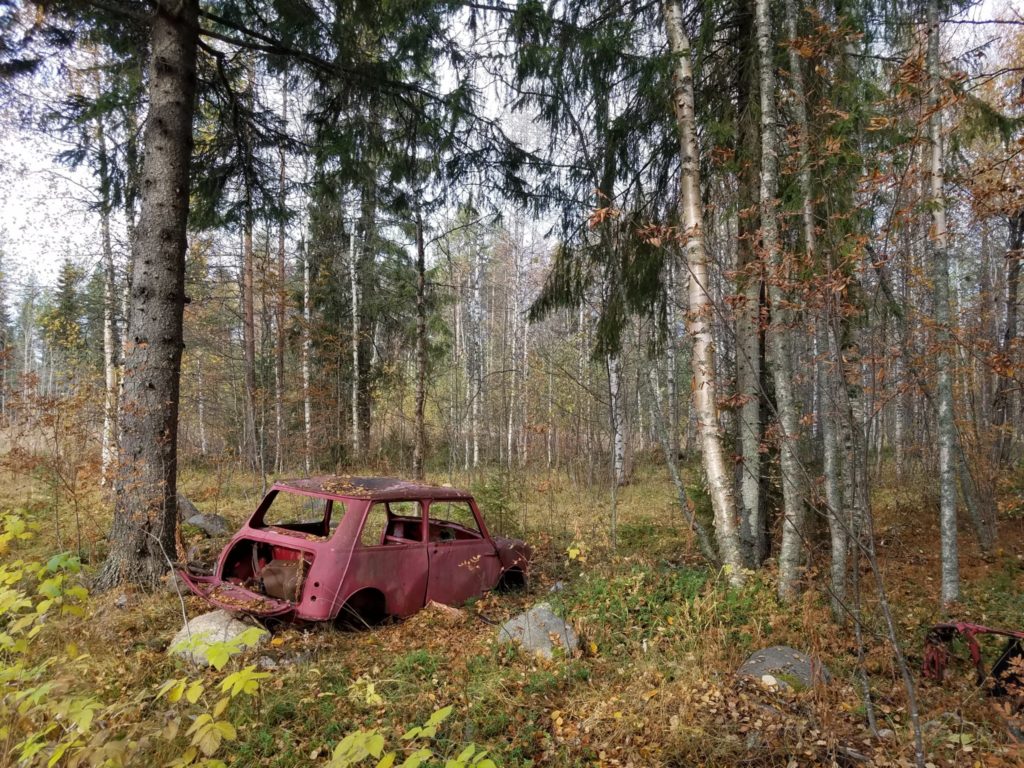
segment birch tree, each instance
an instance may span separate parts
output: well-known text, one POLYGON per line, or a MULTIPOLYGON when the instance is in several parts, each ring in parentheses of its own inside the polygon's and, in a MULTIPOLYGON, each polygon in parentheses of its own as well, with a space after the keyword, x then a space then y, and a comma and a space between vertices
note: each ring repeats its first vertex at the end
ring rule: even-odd
POLYGON ((779 596, 785 600, 794 599, 797 590, 804 532, 804 505, 801 479, 803 470, 798 455, 798 416, 789 346, 790 318, 784 286, 787 269, 779 234, 778 215, 778 170, 779 166, 778 117, 776 106, 776 81, 773 56, 774 46, 768 0, 756 0, 755 21, 759 56, 762 148, 760 189, 761 245, 771 272, 768 279, 771 319, 767 334, 776 399, 777 419, 780 430, 780 462, 783 492, 783 517, 782 540, 779 553, 779 596))
POLYGON ((700 195, 699 161, 696 141, 693 81, 690 43, 684 27, 682 9, 678 0, 666 0, 663 7, 665 25, 673 60, 673 102, 678 133, 681 168, 679 202, 687 266, 689 274, 687 329, 692 339, 693 397, 702 449, 702 458, 714 512, 716 539, 722 561, 730 569, 729 578, 735 583, 742 581, 743 567, 733 497, 731 476, 727 468, 719 420, 713 340, 710 325, 711 305, 709 280, 703 234, 703 206, 700 195))
POLYGON ((943 174, 942 117, 940 65, 940 24, 937 0, 929 0, 927 11, 927 97, 928 163, 929 195, 927 205, 930 212, 931 228, 929 233, 931 273, 937 339, 936 364, 937 373, 936 402, 936 420, 938 435, 938 463, 940 502, 941 575, 941 597, 943 605, 947 606, 959 599, 960 590, 957 531, 956 429, 954 421, 953 372, 948 242, 943 174))

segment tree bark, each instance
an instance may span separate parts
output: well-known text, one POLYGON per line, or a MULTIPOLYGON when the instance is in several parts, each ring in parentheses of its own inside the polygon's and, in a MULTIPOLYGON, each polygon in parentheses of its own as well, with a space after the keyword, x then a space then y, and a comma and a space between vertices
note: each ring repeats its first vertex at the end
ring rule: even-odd
POLYGON ((694 97, 690 42, 685 32, 682 9, 678 0, 665 0, 663 8, 670 49, 673 55, 673 100, 680 146, 681 173, 680 182, 680 216, 685 232, 685 251, 689 272, 687 329, 692 339, 693 396, 702 448, 702 457, 714 514, 716 538, 720 555, 732 583, 742 582, 743 565, 736 520, 731 474, 727 467, 719 420, 714 352, 710 322, 711 302, 708 268, 703 235, 703 217, 695 127, 694 97))
MULTIPOLYGON (((287 305, 286 272, 286 238, 285 209, 287 201, 285 152, 283 146, 279 151, 279 210, 280 220, 278 230, 277 269, 277 293, 275 305, 275 323, 276 329, 275 352, 275 449, 274 469, 277 473, 283 471, 283 444, 285 428, 284 398, 285 382, 285 356, 286 334, 285 326, 287 305)), ((282 90, 282 121, 287 127, 288 113, 288 86, 286 73, 282 90)))
POLYGON ((758 173, 760 165, 760 136, 756 102, 757 86, 756 46, 750 0, 739 0, 737 16, 740 66, 737 79, 738 138, 741 165, 737 182, 739 216, 737 224, 737 290, 741 299, 735 316, 737 393, 742 400, 738 416, 739 441, 742 458, 740 469, 741 537, 751 565, 758 568, 768 555, 769 546, 762 488, 762 399, 763 355, 762 340, 763 266, 755 245, 757 237, 756 218, 749 213, 757 206, 758 173))
POLYGON ((105 384, 101 457, 101 485, 105 486, 112 482, 117 453, 117 412, 119 388, 118 378, 115 318, 116 288, 114 259, 111 235, 111 215, 112 211, 109 169, 105 130, 102 119, 97 119, 97 141, 100 155, 99 159, 101 194, 101 236, 103 263, 104 292, 103 301, 103 347, 105 384))
POLYGON ((152 27, 149 84, 150 94, 141 185, 142 199, 134 263, 129 320, 129 338, 120 411, 120 442, 109 553, 96 582, 101 590, 129 581, 152 587, 168 567, 175 554, 177 438, 184 295, 186 233, 189 208, 189 175, 192 147, 192 123, 195 107, 198 0, 157 0, 152 27))
POLYGON ((360 298, 358 273, 356 235, 353 228, 349 238, 349 266, 350 288, 350 325, 352 356, 352 382, 350 398, 353 460, 361 458, 363 449, 360 401, 361 358, 360 353, 361 336, 360 331, 360 298))
POLYGON ((424 479, 424 463, 426 444, 425 410, 427 369, 427 334, 425 246, 422 216, 417 213, 416 228, 416 244, 417 254, 416 258, 417 280, 416 305, 416 380, 415 403, 415 431, 413 459, 413 477, 420 480, 424 479))
POLYGON ((312 471, 312 411, 311 388, 311 352, 312 348, 311 333, 312 312, 311 305, 311 291, 309 258, 302 243, 300 247, 303 269, 303 317, 301 343, 302 354, 301 359, 303 402, 304 450, 304 466, 307 476, 312 471))
MULTIPOLYGON (((1024 253, 1024 211, 1017 211, 1008 218, 1009 232, 1006 257, 1006 289, 1005 310, 1006 324, 999 346, 999 353, 1007 365, 1011 361, 1017 336, 1019 295, 1022 251, 1024 253)), ((1006 466, 1010 459, 1013 430, 1008 425, 1012 400, 1011 393, 1012 377, 1000 372, 993 399, 992 416, 992 424, 996 437, 994 459, 998 466, 1006 466)))
POLYGON ((954 416, 951 345, 951 319, 948 243, 944 191, 939 62, 939 14, 936 0, 930 0, 928 7, 927 73, 928 81, 929 206, 931 213, 932 274, 935 318, 937 329, 937 345, 936 364, 938 374, 936 398, 939 458, 941 566, 942 584, 941 595, 942 605, 947 606, 959 599, 959 572, 956 522, 957 512, 956 461, 956 430, 954 416))
POLYGON ((777 134, 776 85, 773 56, 773 43, 768 0, 757 0, 755 18, 759 56, 762 154, 760 202, 762 248, 772 273, 768 280, 771 315, 768 338, 780 436, 780 465, 782 474, 783 504, 782 542, 779 553, 779 597, 784 600, 792 600, 797 592, 804 531, 804 510, 801 477, 802 469, 797 451, 798 413, 793 384, 793 373, 789 352, 790 314, 787 308, 787 297, 784 288, 786 266, 780 242, 777 212, 779 151, 777 134))

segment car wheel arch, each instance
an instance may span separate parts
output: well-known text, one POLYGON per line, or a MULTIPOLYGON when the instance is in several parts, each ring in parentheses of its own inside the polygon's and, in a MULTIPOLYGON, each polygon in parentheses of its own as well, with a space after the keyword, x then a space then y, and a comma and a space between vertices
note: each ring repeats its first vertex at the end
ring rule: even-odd
POLYGON ((372 626, 380 623, 388 617, 388 602, 385 593, 377 587, 367 586, 355 590, 338 602, 333 618, 335 625, 359 625, 372 626))

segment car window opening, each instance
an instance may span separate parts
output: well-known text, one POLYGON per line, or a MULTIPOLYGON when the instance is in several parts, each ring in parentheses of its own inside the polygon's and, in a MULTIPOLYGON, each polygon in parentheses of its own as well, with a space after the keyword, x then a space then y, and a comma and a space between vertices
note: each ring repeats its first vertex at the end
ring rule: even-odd
POLYGON ((365 547, 371 547, 391 545, 405 545, 421 542, 422 520, 421 504, 417 501, 387 501, 373 503, 368 511, 360 537, 360 544, 365 547))
POLYGON ((345 504, 340 501, 290 492, 272 491, 261 515, 255 515, 250 525, 256 529, 273 528, 285 534, 308 538, 327 538, 336 530, 345 513, 345 504))

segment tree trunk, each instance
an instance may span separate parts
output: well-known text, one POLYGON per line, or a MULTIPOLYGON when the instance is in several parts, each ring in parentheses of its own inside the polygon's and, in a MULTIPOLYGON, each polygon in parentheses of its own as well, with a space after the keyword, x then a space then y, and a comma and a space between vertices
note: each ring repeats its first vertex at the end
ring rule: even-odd
POLYGON ((673 461, 678 462, 680 454, 680 423, 678 371, 677 336, 679 332, 677 314, 678 291, 677 268, 674 258, 669 264, 666 291, 668 338, 666 344, 666 354, 669 440, 673 461))
MULTIPOLYGON (((999 346, 1000 355, 1005 365, 1011 365, 1017 335, 1019 294, 1022 251, 1024 247, 1024 211, 1019 211, 1008 217, 1009 233, 1006 257, 1006 291, 1005 310, 1006 324, 999 346)), ((1009 462, 1013 431, 1008 424, 1012 400, 1011 393, 1013 378, 1000 372, 993 399, 992 416, 992 427, 997 439, 993 457, 998 466, 1005 466, 1009 462)))
POLYGON ((303 317, 301 343, 302 354, 301 359, 303 402, 304 450, 304 464, 306 475, 310 474, 312 469, 312 413, 311 390, 311 324, 312 318, 310 272, 309 259, 302 242, 300 246, 303 268, 303 317))
POLYGON ((768 555, 768 542, 762 491, 762 319, 763 269, 755 244, 757 237, 756 218, 749 213, 757 206, 758 171, 760 164, 760 143, 757 103, 756 49, 750 0, 737 0, 737 56, 739 63, 736 82, 738 154, 737 194, 736 259, 738 304, 735 315, 736 391, 741 400, 737 423, 739 448, 742 457, 739 480, 741 536, 745 555, 752 566, 759 567, 768 555))
POLYGON ((469 314, 470 318, 469 338, 470 344, 469 355, 471 370, 470 404, 471 408, 472 468, 480 465, 480 444, 482 401, 484 396, 483 379, 483 348, 481 337, 483 330, 482 290, 483 270, 483 255, 480 243, 474 243, 472 258, 469 314))
POLYGON ((606 356, 609 398, 609 413, 611 432, 611 444, 613 480, 616 485, 622 485, 625 481, 625 444, 623 410, 621 363, 620 357, 616 354, 611 354, 606 356))
POLYGON ((141 185, 142 201, 134 263, 129 322, 129 336, 119 421, 121 432, 109 553, 96 582, 101 590, 129 581, 152 587, 169 566, 175 552, 177 439, 184 294, 186 234, 189 206, 189 171, 192 148, 192 121, 195 107, 198 0, 158 0, 152 26, 149 83, 149 104, 141 185))
POLYGON ((427 378, 427 334, 425 246, 422 216, 417 213, 416 228, 416 243, 417 255, 416 259, 417 279, 416 306, 416 380, 415 403, 415 439, 413 457, 413 477, 421 481, 424 477, 424 461, 426 446, 425 406, 427 378))
POLYGON ((957 512, 956 461, 956 430, 954 418, 951 347, 952 343, 948 243, 945 208, 940 104, 939 43, 940 28, 937 0, 930 0, 928 7, 928 48, 927 53, 928 87, 929 203, 931 218, 932 277, 937 337, 936 365, 938 373, 936 398, 939 458, 938 462, 940 493, 940 528, 942 567, 942 602, 945 607, 959 599, 960 590, 956 520, 957 512))
MULTIPOLYGON (((283 146, 279 151, 279 195, 280 219, 278 231, 277 270, 277 293, 275 305, 275 323, 276 329, 275 352, 275 449, 274 469, 277 473, 283 471, 283 444, 285 428, 284 399, 285 381, 286 309, 287 299, 285 208, 287 201, 285 152, 283 146)), ((282 92, 282 120, 287 128, 288 110, 288 86, 286 72, 282 92)))
POLYGON ((695 127, 694 98, 690 43, 684 28, 682 8, 677 0, 664 0, 664 15, 669 44, 673 57, 673 98, 680 148, 681 171, 680 188, 680 216, 685 232, 685 253, 690 274, 688 297, 687 329, 692 338, 693 397, 702 447, 702 457, 714 514, 716 538, 722 561, 729 571, 728 577, 732 583, 741 583, 743 565, 736 522, 731 473, 727 467, 718 413, 717 386, 710 314, 712 309, 707 261, 703 235, 703 217, 695 127))
POLYGON ((354 228, 349 237, 350 306, 351 310, 350 319, 352 358, 352 381, 350 401, 353 459, 357 461, 361 458, 363 449, 362 440, 363 431, 360 419, 360 350, 361 337, 360 332, 360 298, 358 273, 356 237, 354 228))
MULTIPOLYGON (((826 514, 830 533, 831 549, 830 599, 834 618, 842 620, 845 616, 847 551, 849 547, 839 474, 842 470, 839 458, 836 416, 834 399, 838 396, 833 387, 841 384, 840 370, 836 366, 819 364, 820 391, 825 394, 819 402, 823 443, 823 465, 826 514)), ((784 8, 788 47, 789 68, 794 96, 794 114, 797 126, 798 183, 801 199, 801 219, 807 265, 814 265, 818 259, 811 171, 810 165, 808 121, 802 59, 796 46, 798 35, 797 9, 794 0, 785 0, 784 8)), ((829 300, 827 296, 822 298, 822 305, 816 324, 820 353, 823 357, 828 348, 829 300)))
POLYGON ((783 492, 783 522, 782 541, 779 554, 779 597, 784 600, 792 600, 797 592, 804 531, 804 514, 801 478, 802 469, 798 455, 798 413, 793 386, 793 375, 789 351, 789 328, 790 314, 786 307, 787 297, 783 285, 785 281, 785 264, 780 241, 777 212, 779 150, 777 132, 776 89, 769 4, 767 0, 757 0, 755 18, 759 56, 762 154, 760 204, 762 248, 772 273, 768 280, 771 311, 768 339, 780 434, 780 462, 783 492))
POLYGON ((118 380, 115 318, 116 288, 114 259, 110 225, 112 209, 110 197, 109 162, 104 125, 101 119, 97 119, 101 193, 101 235, 104 285, 103 308, 103 346, 105 387, 101 457, 101 485, 107 486, 112 481, 117 452, 117 432, 118 380))

